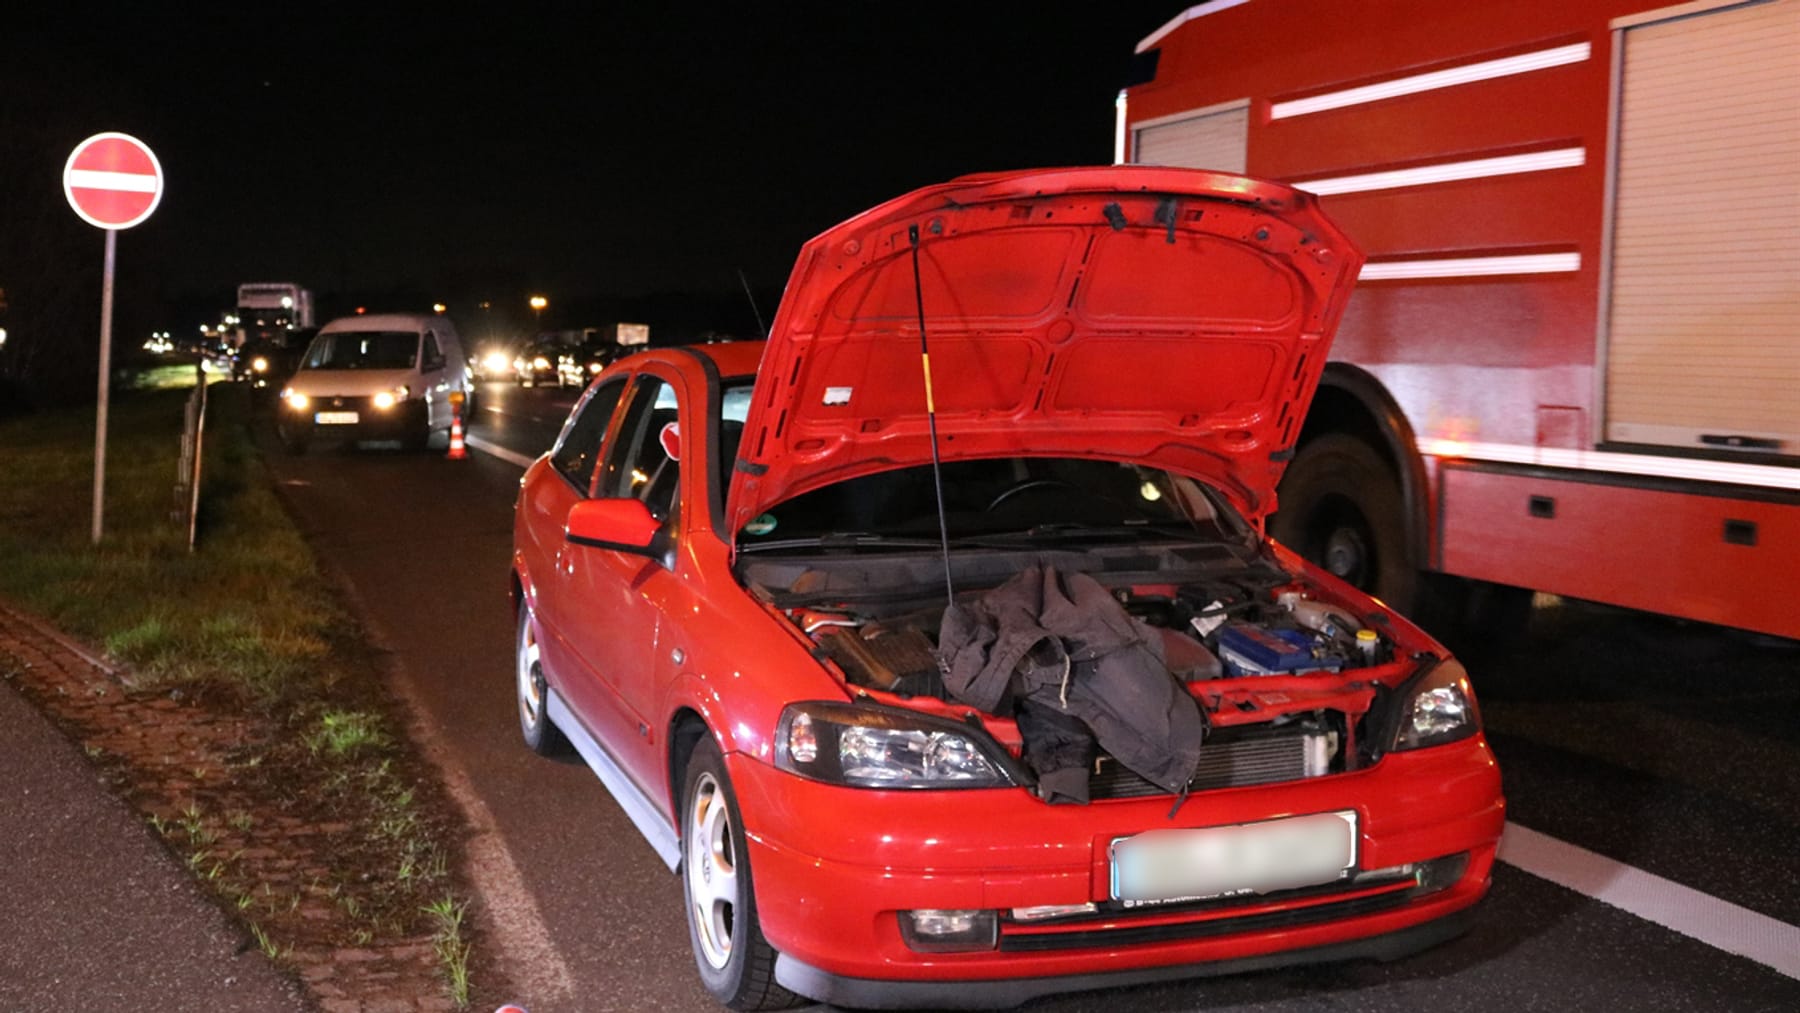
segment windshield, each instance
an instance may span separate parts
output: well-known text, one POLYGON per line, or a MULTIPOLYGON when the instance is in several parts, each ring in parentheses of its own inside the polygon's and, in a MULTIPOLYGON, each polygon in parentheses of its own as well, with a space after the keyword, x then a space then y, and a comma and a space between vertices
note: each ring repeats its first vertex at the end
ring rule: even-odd
MULTIPOLYGON (((942 467, 944 511, 951 540, 1119 539, 1150 536, 1242 540, 1249 531, 1222 501, 1195 480, 1151 467, 1105 460, 1015 457, 944 463, 942 467)), ((752 520, 739 535, 739 545, 747 551, 805 540, 844 541, 935 540, 939 534, 936 494, 931 465, 922 465, 858 477, 794 497, 752 520)))
POLYGON ((403 369, 412 367, 416 361, 420 336, 417 332, 399 331, 359 332, 344 331, 321 334, 314 340, 304 364, 308 369, 403 369))

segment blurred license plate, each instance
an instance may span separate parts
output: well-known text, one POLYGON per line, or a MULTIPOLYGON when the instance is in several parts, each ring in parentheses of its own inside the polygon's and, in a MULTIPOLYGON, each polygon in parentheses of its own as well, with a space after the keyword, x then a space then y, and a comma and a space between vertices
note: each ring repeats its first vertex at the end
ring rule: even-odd
POLYGON ((354 411, 331 411, 315 413, 315 422, 322 425, 339 424, 356 424, 359 420, 359 414, 354 411))
POLYGON ((1331 882, 1341 877, 1355 862, 1358 836, 1355 811, 1340 811, 1213 828, 1155 830, 1116 840, 1111 845, 1111 896, 1127 905, 1197 899, 1243 893, 1264 893, 1331 882))

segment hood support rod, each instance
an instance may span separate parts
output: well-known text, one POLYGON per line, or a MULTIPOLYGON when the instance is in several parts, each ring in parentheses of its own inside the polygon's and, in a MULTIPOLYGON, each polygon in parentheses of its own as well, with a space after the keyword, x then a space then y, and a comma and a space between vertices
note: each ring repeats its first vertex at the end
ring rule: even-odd
POLYGON ((932 461, 947 599, 947 606, 954 607, 955 603, 947 528, 947 517, 944 498, 937 426, 923 302, 919 255, 920 236, 918 225, 914 222, 908 229, 919 332, 919 337, 932 461))

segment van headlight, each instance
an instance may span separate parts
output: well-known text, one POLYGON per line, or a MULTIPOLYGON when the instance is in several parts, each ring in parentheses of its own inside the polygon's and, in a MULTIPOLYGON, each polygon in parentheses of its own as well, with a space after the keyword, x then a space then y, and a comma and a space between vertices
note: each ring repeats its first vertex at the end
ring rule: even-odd
POLYGON ((372 399, 373 406, 379 410, 388 410, 392 408, 399 402, 409 396, 410 388, 405 385, 400 385, 391 390, 378 392, 372 399))
POLYGON ((1448 743, 1472 736, 1481 729, 1479 711, 1466 669, 1455 659, 1446 659, 1416 676, 1402 687, 1391 751, 1405 751, 1448 743))
POLYGON ((305 394, 295 391, 291 387, 284 389, 281 393, 281 400, 291 409, 295 411, 304 411, 310 406, 310 398, 305 394))
POLYGON ((893 708, 819 702, 788 705, 777 726, 776 767, 808 778, 846 786, 900 789, 981 788, 1012 786, 1017 783, 1004 760, 982 732, 965 724, 893 708))

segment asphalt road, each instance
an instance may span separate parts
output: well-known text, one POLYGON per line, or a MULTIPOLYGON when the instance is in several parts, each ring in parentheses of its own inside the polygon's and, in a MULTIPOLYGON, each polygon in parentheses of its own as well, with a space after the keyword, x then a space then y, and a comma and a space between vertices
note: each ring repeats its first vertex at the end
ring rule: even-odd
MULTIPOLYGON (((273 473, 314 546, 345 581, 423 715, 423 728, 478 816, 477 877, 498 893, 489 915, 504 923, 502 958, 532 1012, 717 1009, 697 983, 681 914, 681 888, 584 766, 536 758, 519 743, 511 687, 513 620, 506 597, 512 507, 523 460, 547 449, 577 392, 488 384, 470 434, 485 450, 459 462, 377 446, 317 449, 289 458, 265 440, 273 473)), ((1783 945, 1800 923, 1800 650, 1715 628, 1573 603, 1539 610, 1528 635, 1471 662, 1515 823, 1632 867, 1613 877, 1677 911, 1668 920, 1691 932, 1680 912, 1732 923, 1771 918, 1783 945), (1723 905, 1698 909, 1683 886, 1723 905)), ((1459 940, 1400 963, 1337 965, 1048 999, 1027 1006, 1032 1011, 1294 1009, 1375 1010, 1786 1010, 1800 1008, 1800 980, 1504 863, 1474 931, 1459 940)))
POLYGON ((75 746, 9 684, 0 685, 0 795, 6 830, 0 837, 0 867, 6 870, 0 902, 0 1010, 18 1013, 209 1010, 218 1013, 300 1013, 310 1007, 295 985, 258 951, 244 932, 232 924, 126 804, 94 787, 95 770, 75 746))

